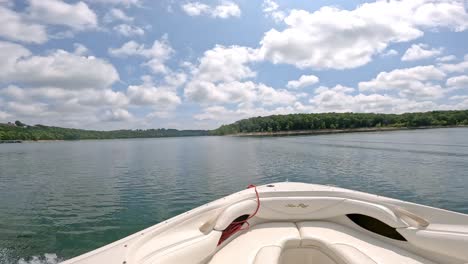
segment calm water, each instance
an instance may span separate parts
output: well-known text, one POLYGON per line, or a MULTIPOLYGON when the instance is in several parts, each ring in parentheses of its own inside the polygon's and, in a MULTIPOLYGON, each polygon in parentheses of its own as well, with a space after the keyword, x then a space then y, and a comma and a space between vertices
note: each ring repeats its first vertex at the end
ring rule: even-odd
POLYGON ((335 185, 462 212, 468 213, 468 128, 444 129, 291 137, 263 138, 205 137, 38 143, 0 144, 0 263, 55 263, 57 259, 67 259, 108 243, 212 200, 242 189, 250 183, 259 184, 286 180, 335 185))

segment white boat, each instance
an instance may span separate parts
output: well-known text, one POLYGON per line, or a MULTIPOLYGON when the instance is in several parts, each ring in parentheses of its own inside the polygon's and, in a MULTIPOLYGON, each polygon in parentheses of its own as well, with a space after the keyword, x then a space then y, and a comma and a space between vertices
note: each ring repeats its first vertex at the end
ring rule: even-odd
POLYGON ((296 264, 350 264, 403 263, 407 264, 434 263, 468 263, 468 215, 361 192, 335 187, 311 184, 284 182, 249 188, 204 205, 160 223, 101 248, 63 262, 63 264, 164 264, 172 263, 247 264, 269 264, 273 263, 296 264))

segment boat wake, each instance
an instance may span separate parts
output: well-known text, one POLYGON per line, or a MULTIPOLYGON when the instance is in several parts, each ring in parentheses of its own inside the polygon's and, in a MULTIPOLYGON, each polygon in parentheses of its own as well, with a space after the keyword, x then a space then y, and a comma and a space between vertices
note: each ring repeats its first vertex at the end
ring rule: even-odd
POLYGON ((60 258, 54 253, 46 253, 41 256, 20 257, 16 257, 12 256, 7 249, 0 249, 0 264, 57 264, 62 261, 64 260, 60 258))

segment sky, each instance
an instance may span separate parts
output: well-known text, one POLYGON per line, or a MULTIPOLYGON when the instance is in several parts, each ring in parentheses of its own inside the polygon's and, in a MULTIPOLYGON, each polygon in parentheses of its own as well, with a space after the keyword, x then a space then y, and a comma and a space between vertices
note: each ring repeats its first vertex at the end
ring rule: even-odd
POLYGON ((20 120, 28 125, 39 124, 102 130, 148 128, 211 129, 247 117, 294 113, 349 112, 401 113, 421 111, 468 109, 468 0, 389 0, 385 1, 315 0, 221 0, 217 1, 133 0, 26 0, 22 1, 0 0, 0 122, 20 120))

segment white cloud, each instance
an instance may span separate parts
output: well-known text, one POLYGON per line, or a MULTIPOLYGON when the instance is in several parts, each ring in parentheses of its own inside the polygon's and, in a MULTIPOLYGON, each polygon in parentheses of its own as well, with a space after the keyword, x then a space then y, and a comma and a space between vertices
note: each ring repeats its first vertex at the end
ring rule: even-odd
POLYGON ((123 10, 116 8, 111 8, 111 10, 107 12, 103 19, 106 23, 111 23, 115 21, 131 22, 135 19, 134 18, 127 15, 123 10))
POLYGON ((168 111, 175 109, 182 101, 177 94, 176 90, 176 86, 162 86, 156 87, 153 82, 150 76, 142 76, 143 83, 140 85, 130 85, 127 90, 127 95, 130 100, 131 104, 139 106, 149 106, 153 109, 158 113, 163 113, 168 114, 168 111))
POLYGON ((270 106, 271 105, 289 105, 293 104, 296 100, 296 96, 292 93, 286 90, 279 89, 275 89, 273 88, 260 83, 257 87, 258 91, 257 92, 257 101, 264 105, 270 106))
POLYGON ((266 16, 271 18, 277 23, 283 21, 286 15, 283 11, 279 10, 279 5, 275 2, 272 0, 264 0, 262 4, 263 10, 266 16))
POLYGON ((227 104, 240 103, 248 105, 255 103, 259 103, 262 105, 287 105, 295 102, 297 96, 287 90, 275 89, 261 83, 257 84, 250 81, 244 82, 235 81, 229 82, 222 82, 217 84, 207 81, 191 81, 186 86, 184 92, 185 97, 193 101, 203 104, 203 105, 224 103, 227 104))
POLYGON ((168 41, 166 34, 159 40, 155 40, 152 46, 147 49, 144 44, 139 44, 134 41, 130 41, 126 43, 120 48, 109 48, 109 54, 116 57, 140 56, 148 59, 149 60, 143 64, 148 67, 155 73, 166 73, 169 71, 165 65, 165 63, 171 56, 174 52, 168 41))
POLYGON ((265 58, 275 63, 283 63, 292 64, 300 68, 316 68, 321 69, 328 68, 339 69, 354 68, 366 64, 372 60, 373 55, 384 51, 390 43, 406 42, 420 37, 424 34, 423 29, 432 28, 447 28, 457 31, 465 30, 468 26, 468 16, 461 1, 442 2, 431 0, 399 1, 380 1, 362 4, 353 10, 345 10, 334 7, 323 7, 312 13, 302 10, 292 10, 285 19, 286 27, 282 32, 275 29, 266 32, 261 42, 261 51, 265 58))
MULTIPOLYGON (((27 57, 31 55, 30 51, 24 47, 18 44, 13 43, 4 41, 0 41, 0 76, 11 71, 15 68, 17 61, 22 58, 27 57)), ((0 79, 0 81, 6 82, 4 79, 0 79)))
POLYGON ((440 57, 436 59, 436 61, 441 62, 447 62, 451 61, 456 60, 456 56, 452 55, 448 55, 446 56, 440 57))
POLYGON ((198 16, 203 14, 208 13, 211 7, 205 4, 198 2, 189 2, 182 5, 181 6, 182 10, 187 14, 191 16, 198 16))
POLYGON ((254 101, 256 98, 256 86, 252 81, 244 82, 235 81, 229 82, 222 82, 218 84, 209 81, 197 80, 193 80, 186 85, 184 92, 185 97, 191 100, 202 104, 221 103, 242 103, 240 102, 248 103, 254 101))
POLYGON ((446 84, 447 86, 457 88, 462 88, 467 89, 468 87, 468 75, 460 75, 462 76, 457 76, 447 79, 446 84))
POLYGON ((73 45, 75 49, 73 53, 76 55, 80 56, 84 55, 89 54, 89 49, 85 46, 82 44, 78 43, 74 43, 73 45))
POLYGON ((6 112, 2 111, 0 111, 0 120, 6 120, 12 116, 6 112))
POLYGON ((11 85, 0 90, 0 94, 14 101, 29 102, 52 102, 55 104, 62 102, 79 105, 96 107, 99 106, 119 106, 119 107, 128 105, 129 101, 125 94, 108 89, 92 89, 72 90, 64 88, 48 87, 36 87, 22 88, 11 85))
POLYGON ((46 29, 43 25, 35 24, 28 21, 24 17, 17 13, 7 8, 0 6, 0 23, 1 25, 0 36, 10 40, 23 42, 30 43, 35 43, 40 44, 46 42, 48 39, 46 29))
POLYGON ((26 103, 28 104, 17 102, 8 102, 6 106, 11 111, 17 114, 28 116, 43 116, 47 114, 47 104, 41 103, 26 103))
POLYGON ((120 24, 116 26, 115 25, 113 29, 120 34, 127 37, 134 36, 140 36, 144 35, 145 31, 142 28, 135 26, 124 24, 120 24))
POLYGON ((296 95, 286 90, 276 89, 260 83, 259 84, 246 80, 256 76, 256 73, 250 68, 249 64, 260 59, 257 50, 245 47, 235 46, 225 47, 217 44, 214 48, 205 52, 202 58, 199 59, 199 64, 191 67, 191 78, 184 88, 184 96, 188 99, 203 105, 224 103, 225 104, 237 104, 250 105, 254 104, 267 105, 283 105, 293 103, 296 99, 296 95))
POLYGON ((226 1, 221 4, 216 6, 213 11, 211 15, 214 17, 217 17, 225 19, 231 17, 240 17, 241 13, 241 11, 238 5, 234 3, 229 1, 226 1))
POLYGON ((446 74, 432 65, 428 66, 419 66, 411 68, 398 69, 388 72, 382 72, 377 75, 377 77, 370 81, 366 82, 359 82, 359 90, 367 92, 386 91, 396 91, 402 97, 423 99, 434 98, 438 98, 442 96, 444 92, 440 85, 433 83, 433 81, 439 81, 445 78, 446 74))
POLYGON ((291 89, 303 88, 304 87, 310 86, 319 82, 319 78, 317 76, 313 75, 302 75, 298 80, 294 80, 290 81, 287 83, 287 87, 291 89))
POLYGON ((125 7, 138 6, 136 7, 141 6, 141 0, 86 0, 87 2, 94 3, 99 3, 105 5, 110 5, 108 4, 116 5, 120 5, 125 7))
POLYGON ((206 51, 200 60, 197 68, 194 73, 197 79, 215 82, 220 81, 231 81, 244 79, 253 77, 257 74, 246 65, 250 62, 258 60, 257 50, 240 46, 233 46, 227 47, 220 45, 216 45, 214 48, 206 51))
POLYGON ((163 109, 173 108, 181 103, 181 99, 177 95, 175 92, 169 89, 159 88, 153 86, 142 84, 144 85, 132 85, 128 87, 127 94, 129 98, 131 103, 135 105, 146 105, 154 107, 154 108, 163 109))
POLYGON ((229 123, 242 119, 247 118, 258 116, 264 116, 284 114, 288 114, 297 112, 295 106, 279 107, 271 109, 268 109, 260 107, 253 107, 247 106, 234 109, 228 109, 223 106, 212 106, 204 108, 202 113, 194 115, 195 120, 212 120, 216 121, 217 125, 229 123))
POLYGON ((450 64, 448 63, 444 64, 440 64, 439 63, 438 68, 447 73, 462 73, 468 70, 468 55, 465 55, 464 60, 464 61, 458 63, 454 63, 450 64))
POLYGON ((408 48, 404 54, 401 59, 403 61, 412 61, 430 58, 442 54, 442 48, 437 48, 427 49, 430 47, 426 44, 420 44, 414 44, 409 48, 408 48))
POLYGON ((225 19, 231 17, 238 17, 241 15, 241 11, 238 5, 230 1, 225 1, 220 4, 215 6, 210 6, 206 4, 198 2, 189 2, 181 5, 182 10, 189 16, 193 16, 208 15, 214 18, 220 18, 225 19))
POLYGON ((387 57, 394 56, 398 55, 398 51, 394 49, 389 49, 391 50, 388 50, 382 53, 381 54, 382 57, 387 57))
MULTIPOLYGON (((2 97, 6 99, 7 103, 1 105, 10 115, 27 123, 36 123, 38 118, 45 124, 64 126, 79 127, 99 126, 102 128, 109 126, 102 123, 102 113, 116 109, 122 109, 129 105, 129 100, 126 95, 121 92, 111 90, 110 88, 104 89, 82 89, 78 90, 52 87, 32 87, 22 88, 11 85, 0 90, 0 102, 2 97)), ((119 111, 114 114, 121 113, 123 111, 119 111)))
POLYGON ((399 113, 413 111, 427 111, 435 108, 437 106, 431 101, 418 101, 378 94, 371 94, 367 95, 361 94, 352 95, 355 89, 338 85, 332 88, 322 87, 317 90, 315 95, 310 100, 311 105, 298 107, 299 110, 303 110, 317 112, 367 112, 390 113, 399 113))
POLYGON ((164 79, 167 85, 168 85, 171 87, 178 87, 184 84, 187 80, 187 76, 185 73, 181 72, 170 72, 164 76, 164 79))
POLYGON ((48 24, 68 26, 76 30, 81 30, 89 28, 95 28, 97 25, 97 15, 90 9, 86 3, 80 1, 74 4, 69 4, 60 0, 29 0, 30 4, 28 8, 28 11, 30 18, 48 24))
POLYGON ((130 120, 133 116, 125 109, 110 109, 105 111, 101 118, 104 121, 117 122, 126 121, 130 120))
POLYGON ((28 50, 17 44, 0 41, 0 56, 6 63, 1 64, 0 81, 4 83, 16 83, 33 87, 48 86, 69 89, 104 88, 108 87, 118 80, 119 76, 113 65, 101 59, 96 58, 92 56, 87 57, 78 55, 62 50, 57 50, 46 56, 32 56, 28 50))

